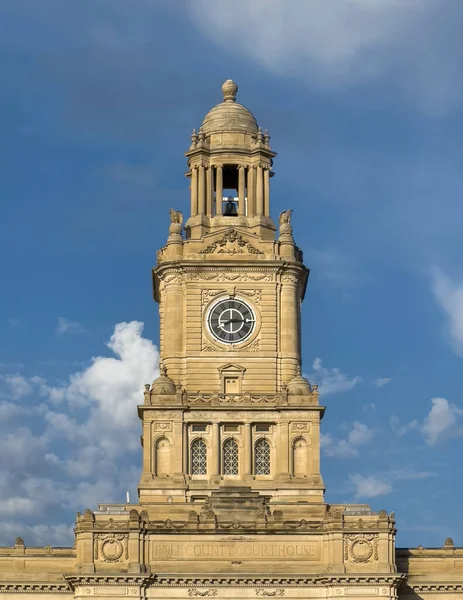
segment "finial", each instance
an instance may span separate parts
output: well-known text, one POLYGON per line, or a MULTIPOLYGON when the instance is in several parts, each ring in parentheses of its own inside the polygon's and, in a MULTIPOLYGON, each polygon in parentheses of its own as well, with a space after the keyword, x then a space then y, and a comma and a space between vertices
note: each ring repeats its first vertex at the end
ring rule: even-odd
POLYGON ((233 80, 229 79, 230 80, 226 80, 222 86, 222 91, 224 99, 224 102, 236 102, 236 95, 238 90, 238 86, 233 80))
POLYGON ((260 126, 258 129, 257 138, 258 142, 262 142, 263 138, 262 128, 260 126))

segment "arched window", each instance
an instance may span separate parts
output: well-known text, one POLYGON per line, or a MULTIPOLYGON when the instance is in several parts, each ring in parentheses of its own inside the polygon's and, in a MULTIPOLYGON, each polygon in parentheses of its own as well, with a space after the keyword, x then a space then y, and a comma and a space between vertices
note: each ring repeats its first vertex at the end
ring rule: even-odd
POLYGON ((238 445, 235 440, 230 438, 225 441, 223 445, 223 475, 238 475, 238 445))
POLYGON ((192 475, 207 475, 207 450, 206 443, 201 439, 197 439, 192 442, 191 447, 191 471, 192 475))
POLYGON ((270 475, 270 445, 268 441, 264 439, 260 439, 255 443, 254 460, 254 469, 256 475, 270 475))
POLYGON ((163 437, 159 439, 156 443, 156 453, 155 457, 156 465, 156 474, 158 477, 164 475, 170 475, 170 443, 168 439, 163 437))
POLYGON ((308 474, 308 447, 307 442, 304 438, 299 438, 294 441, 293 446, 293 475, 296 477, 306 477, 308 474))

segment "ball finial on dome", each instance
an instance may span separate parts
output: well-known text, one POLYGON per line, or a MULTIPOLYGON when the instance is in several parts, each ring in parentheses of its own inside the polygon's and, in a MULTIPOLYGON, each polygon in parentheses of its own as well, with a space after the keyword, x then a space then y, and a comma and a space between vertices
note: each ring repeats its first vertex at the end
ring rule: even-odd
POLYGON ((237 84, 233 80, 229 79, 230 80, 225 81, 222 87, 222 91, 224 99, 224 102, 235 102, 238 89, 237 84))

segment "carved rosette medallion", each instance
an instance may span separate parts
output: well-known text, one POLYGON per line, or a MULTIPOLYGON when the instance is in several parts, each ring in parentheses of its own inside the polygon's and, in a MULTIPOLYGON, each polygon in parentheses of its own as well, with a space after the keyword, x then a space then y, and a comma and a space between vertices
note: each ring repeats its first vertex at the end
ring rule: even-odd
POLYGON ((344 536, 344 560, 356 563, 366 563, 378 560, 378 534, 356 534, 344 536))
POLYGON ((105 563, 115 563, 120 561, 124 558, 126 561, 128 558, 128 534, 107 533, 109 534, 100 534, 95 536, 94 541, 94 552, 95 560, 100 560, 105 563))

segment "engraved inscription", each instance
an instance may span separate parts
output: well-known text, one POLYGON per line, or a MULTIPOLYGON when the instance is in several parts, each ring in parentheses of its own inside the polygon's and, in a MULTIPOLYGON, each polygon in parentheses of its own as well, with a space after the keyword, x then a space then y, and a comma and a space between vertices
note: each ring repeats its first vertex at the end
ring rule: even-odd
POLYGON ((280 558, 290 558, 294 560, 317 561, 320 557, 320 548, 318 543, 280 543, 276 542, 232 543, 201 543, 153 542, 153 559, 171 560, 214 559, 274 560, 280 558))

